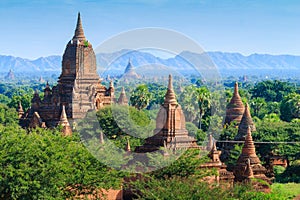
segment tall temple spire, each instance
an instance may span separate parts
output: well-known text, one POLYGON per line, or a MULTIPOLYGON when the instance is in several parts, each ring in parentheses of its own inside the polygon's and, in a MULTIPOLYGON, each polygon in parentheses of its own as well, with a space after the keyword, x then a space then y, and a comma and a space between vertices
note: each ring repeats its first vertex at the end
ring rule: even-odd
POLYGON ((122 87, 122 90, 118 100, 118 104, 123 105, 128 105, 128 99, 127 99, 124 87, 122 87))
POLYGON ((172 79, 172 75, 170 73, 169 78, 168 87, 167 92, 165 96, 165 99, 164 104, 178 104, 176 98, 175 93, 173 89, 172 79))
POLYGON ((238 141, 242 141, 245 140, 245 136, 247 135, 248 128, 250 127, 252 132, 257 130, 253 122, 250 112, 248 102, 245 106, 245 110, 242 118, 238 128, 238 133, 235 137, 234 140, 238 141))
POLYGON ((23 116, 24 112, 21 102, 20 100, 18 106, 17 110, 19 119, 23 116))
POLYGON ((81 17, 80 18, 80 13, 79 11, 78 16, 77 23, 74 36, 73 39, 76 39, 84 41, 86 40, 82 26, 81 17))
POLYGON ((63 104, 62 109, 62 110, 60 118, 59 125, 61 125, 63 129, 62 130, 64 136, 67 136, 72 135, 72 130, 68 121, 65 109, 65 107, 63 104))
POLYGON ((239 124, 242 118, 244 111, 244 105, 239 94, 238 89, 238 84, 236 81, 234 88, 234 92, 232 97, 228 105, 227 104, 226 113, 225 124, 229 124, 233 121, 235 121, 239 124))

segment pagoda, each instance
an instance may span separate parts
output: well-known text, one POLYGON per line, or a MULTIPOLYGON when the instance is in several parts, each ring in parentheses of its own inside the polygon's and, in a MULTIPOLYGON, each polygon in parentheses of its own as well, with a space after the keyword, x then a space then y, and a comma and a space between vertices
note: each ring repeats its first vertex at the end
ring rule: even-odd
POLYGON ((167 92, 166 92, 163 105, 161 106, 156 119, 156 128, 152 137, 147 138, 143 146, 137 147, 136 152, 150 152, 158 150, 163 147, 170 149, 170 148, 175 149, 190 148, 197 147, 196 139, 188 135, 188 131, 186 130, 185 123, 185 117, 181 107, 178 103, 176 99, 175 93, 173 89, 172 81, 172 77, 173 76, 169 75, 169 80, 167 92))
POLYGON ((242 118, 244 111, 244 105, 239 94, 238 89, 238 83, 236 82, 234 87, 234 91, 233 96, 230 101, 226 108, 226 111, 225 124, 229 124, 234 121, 238 123, 236 124, 239 124, 242 118))
POLYGON ((135 70, 132 64, 130 59, 129 59, 123 75, 122 78, 123 79, 126 81, 130 79, 139 79, 140 77, 135 71, 135 70))
POLYGON ((245 106, 245 110, 242 118, 238 128, 238 133, 235 137, 234 140, 239 141, 244 141, 247 134, 248 128, 249 126, 251 130, 251 132, 256 131, 256 128, 254 124, 250 113, 249 106, 247 103, 245 106))
POLYGON ((128 105, 128 99, 127 99, 124 87, 122 87, 122 90, 117 102, 119 105, 128 105))
POLYGON ((266 168, 261 165, 261 161, 260 160, 256 154, 256 151, 252 137, 251 130, 249 126, 247 130, 247 136, 246 134, 244 145, 242 149, 242 151, 237 161, 237 163, 235 167, 233 172, 235 177, 235 181, 240 182, 246 181, 250 179, 251 178, 255 178, 264 180, 270 183, 270 179, 265 176, 266 172, 267 172, 266 168))
POLYGON ((31 119, 36 111, 41 121, 45 123, 47 127, 56 127, 60 122, 60 117, 64 111, 68 120, 83 119, 89 110, 96 110, 101 108, 114 102, 114 88, 112 84, 107 88, 101 84, 101 79, 97 73, 96 58, 93 48, 90 42, 86 39, 82 25, 80 13, 78 13, 77 23, 74 35, 67 45, 62 60, 62 71, 59 77, 58 84, 51 88, 47 82, 44 92, 44 99, 40 98, 38 93, 36 92, 32 100, 31 108, 24 113, 20 120, 20 125, 23 127, 29 127, 32 120, 31 119))

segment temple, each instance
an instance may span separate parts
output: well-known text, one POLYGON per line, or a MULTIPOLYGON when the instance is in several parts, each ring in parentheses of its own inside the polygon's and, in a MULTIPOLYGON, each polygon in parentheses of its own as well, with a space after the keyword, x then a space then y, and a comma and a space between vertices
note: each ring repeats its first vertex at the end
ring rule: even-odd
POLYGON ((23 127, 31 127, 40 126, 44 123, 46 127, 55 127, 60 123, 62 112, 65 112, 66 117, 69 121, 84 118, 88 110, 96 110, 101 108, 106 105, 110 105, 114 100, 114 88, 112 82, 108 88, 107 88, 101 84, 101 79, 97 73, 96 58, 92 45, 86 38, 82 26, 81 18, 79 12, 75 32, 73 38, 68 43, 64 52, 62 62, 62 71, 58 81, 57 85, 51 88, 48 83, 45 86, 43 100, 36 91, 31 102, 31 106, 20 118, 20 125, 23 127))
POLYGON ((235 137, 234 140, 239 141, 244 141, 247 134, 248 129, 250 126, 251 132, 256 131, 256 128, 254 124, 250 113, 250 109, 248 104, 246 104, 244 113, 238 128, 238 133, 235 137))
POLYGON ((234 91, 233 96, 230 101, 228 105, 227 106, 226 111, 225 124, 229 124, 234 121, 238 124, 239 124, 242 118, 244 111, 244 105, 239 94, 238 89, 238 83, 235 83, 234 91))
POLYGON ((128 63, 125 69, 124 73, 122 77, 123 80, 127 81, 131 79, 131 80, 134 79, 139 79, 140 77, 135 71, 130 59, 129 59, 128 63))
POLYGON ((197 147, 196 141, 193 137, 189 136, 185 126, 185 117, 180 105, 178 103, 176 99, 175 93, 173 89, 172 81, 172 77, 173 76, 169 75, 169 80, 167 92, 165 95, 164 102, 159 111, 157 115, 156 122, 156 128, 152 137, 147 138, 145 143, 143 146, 137 147, 136 152, 150 152, 158 150, 162 147, 176 149, 197 147))
POLYGON ((256 151, 252 137, 251 130, 249 126, 247 130, 247 136, 246 134, 244 145, 242 149, 241 155, 239 157, 236 165, 233 172, 234 172, 235 180, 236 181, 238 182, 249 181, 249 179, 254 178, 261 179, 266 181, 270 183, 270 179, 265 176, 266 172, 267 172, 266 168, 261 165, 261 161, 260 160, 256 154, 256 151))

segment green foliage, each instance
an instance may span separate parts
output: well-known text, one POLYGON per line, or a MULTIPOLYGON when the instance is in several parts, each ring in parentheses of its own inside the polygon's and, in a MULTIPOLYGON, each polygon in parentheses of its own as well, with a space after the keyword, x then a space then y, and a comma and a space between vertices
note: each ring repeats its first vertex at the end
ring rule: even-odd
POLYGON ((250 90, 250 94, 251 93, 253 98, 259 97, 263 98, 268 102, 280 102, 283 98, 283 97, 292 92, 295 91, 295 87, 290 84, 286 82, 282 82, 277 80, 273 81, 268 80, 266 81, 260 82, 255 85, 253 89, 250 90))
POLYGON ((130 99, 131 105, 135 107, 140 110, 147 107, 150 102, 151 96, 152 96, 148 89, 147 85, 139 85, 132 93, 130 99))
POLYGON ((282 102, 280 107, 281 117, 284 121, 288 121, 289 123, 292 119, 296 118, 300 118, 300 94, 295 93, 291 93, 284 97, 283 101, 282 102))
POLYGON ((100 130, 104 133, 106 137, 115 143, 118 147, 123 149, 129 138, 132 149, 133 149, 137 146, 139 146, 143 143, 143 139, 148 137, 153 134, 153 132, 155 125, 154 121, 150 120, 150 119, 144 111, 128 106, 121 106, 115 105, 113 106, 108 106, 100 110, 96 113, 89 113, 87 117, 78 123, 79 130, 83 137, 87 139, 95 137, 99 138, 100 130))
POLYGON ((19 126, 18 123, 18 115, 15 109, 14 108, 10 108, 7 106, 3 104, 0 104, 0 123, 4 125, 12 125, 19 126))
MULTIPOLYGON (((256 141, 275 142, 296 141, 300 141, 300 123, 289 123, 281 121, 275 121, 267 120, 256 124, 257 131, 252 133, 253 139, 256 141)), ((298 152, 300 151, 300 144, 286 144, 267 144, 261 145, 256 149, 259 154, 264 156, 267 155, 271 152, 273 152, 279 155, 286 156, 291 160, 297 159, 298 152)))
POLYGON ((95 191, 96 188, 103 188, 120 187, 121 179, 122 175, 118 172, 105 166, 91 155, 83 146, 80 142, 78 136, 68 137, 62 137, 60 132, 55 130, 33 129, 29 134, 24 130, 16 126, 0 126, 0 133, 1 137, 0 144, 0 165, 1 169, 0 174, 0 189, 1 199, 63 199, 72 197, 75 191, 82 193, 95 191))

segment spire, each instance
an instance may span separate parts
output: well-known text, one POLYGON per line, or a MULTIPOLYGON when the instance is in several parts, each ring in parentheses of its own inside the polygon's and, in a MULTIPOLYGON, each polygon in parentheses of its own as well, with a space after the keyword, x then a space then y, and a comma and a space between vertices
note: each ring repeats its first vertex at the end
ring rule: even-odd
POLYGON ((112 80, 111 79, 109 87, 112 88, 114 88, 114 85, 112 80))
POLYGON ((211 151, 213 149, 214 139, 212 135, 213 134, 209 134, 208 141, 206 149, 207 151, 211 151))
POLYGON ((259 164, 260 162, 260 161, 256 154, 256 151, 252 137, 251 130, 250 126, 249 128, 248 126, 247 133, 247 134, 245 138, 244 146, 243 146, 241 154, 237 162, 240 163, 244 163, 248 160, 246 159, 250 159, 252 165, 253 164, 259 164))
POLYGON ((234 90, 234 94, 232 95, 236 96, 239 96, 238 87, 238 82, 235 82, 234 90))
POLYGON ((17 110, 19 119, 23 116, 24 112, 21 102, 20 100, 18 106, 17 110))
POLYGON ((134 70, 133 65, 132 67, 131 59, 129 58, 127 66, 125 69, 125 72, 123 73, 133 72, 134 70))
POLYGON ((247 159, 246 163, 246 167, 245 174, 244 172, 245 177, 249 179, 250 178, 254 178, 253 170, 252 169, 250 159, 247 159))
POLYGON ((238 129, 238 133, 234 139, 238 141, 241 141, 245 140, 245 137, 247 133, 247 130, 250 126, 251 130, 252 131, 256 131, 256 128, 253 122, 250 112, 248 102, 245 106, 244 112, 240 123, 238 129))
POLYGON ((126 96, 124 87, 122 87, 122 90, 118 100, 118 104, 123 105, 128 105, 128 100, 126 96))
POLYGON ((172 79, 172 75, 170 73, 169 78, 168 87, 167 92, 165 96, 165 99, 164 104, 178 104, 176 98, 175 93, 173 89, 172 79))
POLYGON ((48 81, 47 80, 46 87, 46 88, 50 88, 49 85, 48 81))
POLYGON ((77 23, 74 36, 73 39, 76 39, 84 41, 86 40, 82 26, 81 17, 80 18, 80 13, 79 11, 78 16, 77 23))
POLYGON ((104 138, 102 130, 100 133, 100 144, 104 144, 104 138))
POLYGON ((65 107, 63 104, 62 109, 62 110, 60 118, 59 125, 61 125, 63 129, 62 130, 64 136, 67 136, 72 135, 72 130, 68 121, 65 109, 65 107))
POLYGON ((125 149, 126 152, 130 152, 131 150, 129 139, 127 139, 127 143, 125 149))

